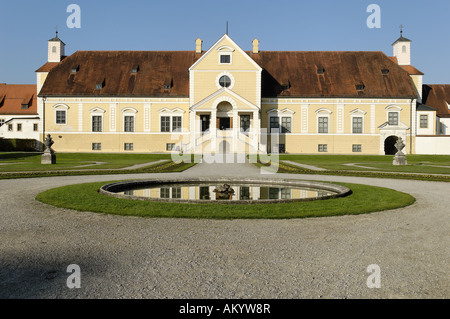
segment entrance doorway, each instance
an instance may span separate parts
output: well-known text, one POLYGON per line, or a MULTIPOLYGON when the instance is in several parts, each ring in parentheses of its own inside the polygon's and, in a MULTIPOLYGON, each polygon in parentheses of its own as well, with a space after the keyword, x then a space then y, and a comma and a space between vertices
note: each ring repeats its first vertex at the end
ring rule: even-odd
POLYGON ((217 127, 221 130, 226 130, 231 128, 231 119, 228 117, 222 117, 218 118, 219 122, 219 127, 217 127))
POLYGON ((395 155, 397 152, 395 145, 398 139, 398 137, 396 136, 389 136, 389 137, 385 139, 384 145, 385 155, 395 155))

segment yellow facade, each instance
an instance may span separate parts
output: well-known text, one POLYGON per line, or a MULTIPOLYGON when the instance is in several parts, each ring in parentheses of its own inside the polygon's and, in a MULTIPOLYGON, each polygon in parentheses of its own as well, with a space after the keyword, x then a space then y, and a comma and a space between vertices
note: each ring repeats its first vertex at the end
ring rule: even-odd
MULTIPOLYGON (((206 52, 189 70, 190 86, 190 96, 186 97, 109 98, 81 97, 52 97, 42 102, 45 113, 44 134, 51 134, 55 142, 53 149, 62 152, 168 152, 174 150, 197 153, 206 151, 214 153, 226 152, 249 153, 283 150, 287 153, 384 154, 384 141, 391 135, 402 137, 407 144, 406 153, 413 153, 411 130, 413 126, 413 107, 415 100, 401 99, 281 98, 261 98, 261 68, 243 51, 226 34, 206 52), (290 131, 278 135, 278 143, 273 136, 266 139, 266 132, 270 130, 271 117, 278 117, 279 124, 286 123, 290 131), (133 131, 126 131, 125 116, 133 118, 133 131), (385 125, 390 119, 389 113, 397 113, 397 125, 385 125), (57 111, 65 111, 65 123, 57 123, 57 111), (181 123, 181 132, 173 132, 174 122, 181 123), (320 121, 326 121, 326 132, 320 132, 320 121), (225 86, 220 83, 223 76, 229 81, 225 86), (168 131, 163 130, 163 120, 167 121, 168 131), (102 123, 94 129, 94 118, 102 123), (358 125, 358 131, 354 132, 355 120, 358 125), (326 145, 326 150, 320 150, 320 145, 326 145), (227 55, 228 59, 222 60, 221 55, 227 55)), ((40 73, 41 85, 45 79, 46 73, 40 73)))

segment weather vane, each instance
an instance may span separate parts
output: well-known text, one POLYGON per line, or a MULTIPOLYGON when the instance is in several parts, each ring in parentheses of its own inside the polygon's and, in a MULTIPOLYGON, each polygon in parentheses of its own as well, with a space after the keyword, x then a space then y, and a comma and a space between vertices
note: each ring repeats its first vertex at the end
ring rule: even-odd
POLYGON ((404 26, 402 24, 399 26, 401 35, 402 35, 404 26))

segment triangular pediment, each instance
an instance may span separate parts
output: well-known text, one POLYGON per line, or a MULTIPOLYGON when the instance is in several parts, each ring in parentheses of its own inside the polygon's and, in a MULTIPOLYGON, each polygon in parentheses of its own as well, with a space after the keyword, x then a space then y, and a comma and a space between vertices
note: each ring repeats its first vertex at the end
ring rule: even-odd
POLYGON ((190 108, 192 110, 211 110, 217 107, 218 104, 222 102, 229 102, 233 107, 233 109, 244 110, 258 110, 259 108, 244 98, 232 91, 226 88, 222 88, 197 103, 190 108))
POLYGON ((204 53, 200 59, 189 68, 189 71, 196 70, 237 70, 235 69, 244 70, 253 70, 262 71, 261 67, 225 33, 206 53, 204 53), (223 63, 222 64, 220 56, 223 55, 230 55, 229 62, 223 63))

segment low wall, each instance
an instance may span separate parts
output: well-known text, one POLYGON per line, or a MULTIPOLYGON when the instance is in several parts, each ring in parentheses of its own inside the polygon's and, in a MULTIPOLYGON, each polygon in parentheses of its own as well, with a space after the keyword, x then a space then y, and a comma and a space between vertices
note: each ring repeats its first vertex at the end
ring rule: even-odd
POLYGON ((450 155, 450 135, 440 136, 416 136, 416 154, 444 155, 450 155))

